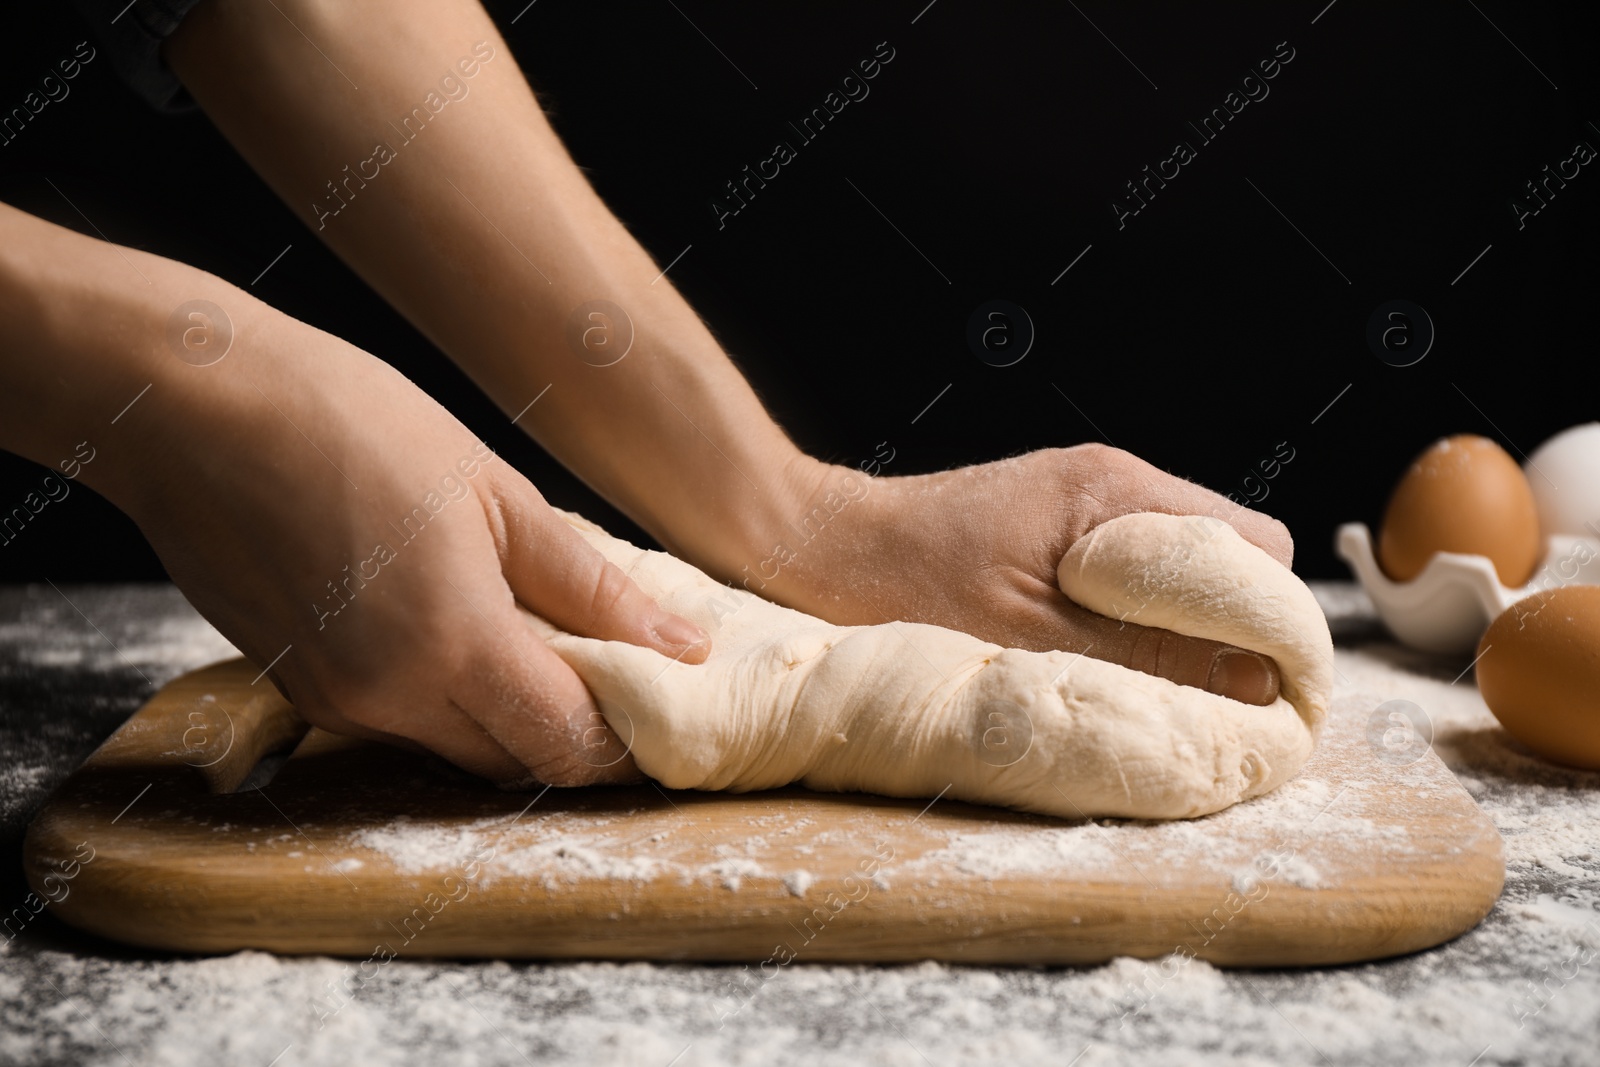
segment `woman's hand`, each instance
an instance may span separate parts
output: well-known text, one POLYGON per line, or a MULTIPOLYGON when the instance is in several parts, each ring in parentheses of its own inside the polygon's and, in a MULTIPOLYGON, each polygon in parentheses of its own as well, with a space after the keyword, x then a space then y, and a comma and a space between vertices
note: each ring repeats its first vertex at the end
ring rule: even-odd
POLYGON ((636 643, 693 664, 710 652, 705 633, 679 616, 667 614, 577 535, 522 476, 502 464, 454 418, 388 365, 325 333, 293 320, 213 276, 156 255, 88 238, 0 204, 0 446, 80 479, 134 517, 189 600, 278 686, 309 722, 327 729, 431 749, 467 770, 504 782, 530 776, 559 785, 628 779, 638 772, 573 671, 537 638, 516 607, 519 603, 570 632, 636 643))
POLYGON ((772 556, 738 576, 749 588, 837 623, 866 625, 895 619, 943 625, 1013 648, 1075 651, 1255 704, 1269 704, 1277 695, 1280 678, 1271 659, 1229 646, 1101 616, 1071 603, 1057 587, 1057 565, 1071 544, 1098 524, 1127 513, 1149 511, 1220 518, 1287 567, 1292 562, 1293 542, 1281 523, 1111 447, 1093 444, 1034 452, 1017 458, 927 475, 871 478, 846 468, 820 467, 814 473, 813 502, 848 500, 807 540, 804 522, 784 532, 793 559, 772 556))
MULTIPOLYGON (((231 347, 219 362, 199 367, 167 354, 162 375, 118 427, 140 447, 142 473, 117 500, 135 518, 179 586, 202 613, 269 675, 307 721, 333 731, 426 747, 467 770, 504 782, 528 778, 566 786, 636 777, 632 759, 608 730, 578 676, 533 634, 516 608, 519 603, 571 632, 635 643, 692 664, 710 651, 706 635, 689 621, 661 611, 632 581, 584 542, 521 475, 500 461, 453 417, 387 364, 227 287, 214 298, 234 331, 231 347)), ((195 343, 221 343, 219 316, 207 310, 194 322, 195 343)))

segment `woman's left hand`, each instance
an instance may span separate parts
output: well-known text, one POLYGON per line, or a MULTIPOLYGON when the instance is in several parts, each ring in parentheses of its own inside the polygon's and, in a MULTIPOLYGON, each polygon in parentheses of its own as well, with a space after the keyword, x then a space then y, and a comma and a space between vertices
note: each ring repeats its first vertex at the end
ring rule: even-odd
POLYGON ((1150 511, 1220 518, 1287 567, 1292 562, 1293 542, 1284 524, 1114 448, 1094 444, 1034 452, 1016 458, 926 475, 872 478, 849 468, 819 466, 811 498, 818 506, 782 533, 782 546, 733 579, 756 592, 836 623, 858 625, 898 620, 944 625, 1011 648, 1075 651, 1254 704, 1270 704, 1279 691, 1279 673, 1271 658, 1223 644, 1100 616, 1073 603, 1057 587, 1056 568, 1069 546, 1095 526, 1123 514, 1150 511))

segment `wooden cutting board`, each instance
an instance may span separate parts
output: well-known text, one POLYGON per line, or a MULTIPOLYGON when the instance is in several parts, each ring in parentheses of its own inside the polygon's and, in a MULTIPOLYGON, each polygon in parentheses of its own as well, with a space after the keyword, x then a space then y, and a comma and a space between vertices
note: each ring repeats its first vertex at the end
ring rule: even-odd
POLYGON ((978 963, 1067 964, 1182 953, 1225 965, 1324 965, 1390 956, 1440 944, 1477 924, 1498 897, 1505 873, 1499 833, 1430 750, 1401 748, 1373 698, 1337 698, 1322 744, 1300 777, 1271 795, 1201 820, 1066 822, 947 801, 912 801, 789 790, 744 795, 668 792, 655 787, 504 793, 431 759, 307 729, 253 668, 239 659, 192 672, 169 683, 67 780, 29 828, 24 857, 29 883, 64 921, 113 939, 168 950, 223 952, 248 948, 361 957, 426 956, 728 960, 775 968, 795 960, 901 961, 927 958, 978 963), (293 748, 264 788, 236 788, 263 779, 265 754, 293 748))

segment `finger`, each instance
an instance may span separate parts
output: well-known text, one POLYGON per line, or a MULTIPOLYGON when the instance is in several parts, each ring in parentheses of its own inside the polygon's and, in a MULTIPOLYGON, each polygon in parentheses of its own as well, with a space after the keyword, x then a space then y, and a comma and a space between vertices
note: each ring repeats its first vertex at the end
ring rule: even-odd
POLYGON ((1169 474, 1128 453, 1126 457, 1135 464, 1134 476, 1143 484, 1133 488, 1143 505, 1141 510, 1164 512, 1169 514, 1210 516, 1229 523, 1248 541, 1261 548, 1286 567, 1292 565, 1294 545, 1288 529, 1282 522, 1204 487, 1169 474))
POLYGON ((628 748, 610 728, 576 672, 540 640, 508 597, 493 603, 474 603, 484 621, 484 639, 476 643, 478 651, 454 686, 453 700, 536 780, 556 787, 634 781, 640 776, 628 748))
POLYGON ((1293 540, 1286 525, 1272 517, 1239 504, 1202 486, 1175 478, 1154 506, 1145 508, 1177 515, 1197 515, 1216 518, 1228 523, 1246 540, 1262 549, 1286 567, 1292 566, 1294 549, 1293 540))
POLYGON ((703 663, 710 653, 710 639, 702 629, 687 619, 664 610, 616 565, 608 561, 540 497, 532 485, 523 480, 496 493, 490 515, 506 579, 517 599, 531 610, 570 633, 647 647, 684 663, 703 663))
POLYGON ((1206 513, 1229 523, 1248 541, 1265 551, 1286 568, 1292 568, 1294 553, 1294 543, 1288 527, 1279 520, 1212 493, 1221 503, 1222 511, 1206 513))
POLYGON ((453 701, 447 701, 445 705, 426 717, 409 716, 395 723, 393 732, 386 735, 389 743, 407 747, 418 746, 444 759, 463 770, 502 785, 517 783, 527 778, 527 771, 519 760, 508 751, 482 726, 453 701))
POLYGON ((1281 685, 1280 671, 1272 658, 1235 646, 1106 617, 1083 608, 1057 592, 1052 606, 1054 618, 1031 632, 1022 646, 1038 651, 1055 649, 1073 651, 1253 705, 1269 705, 1277 698, 1281 685))
POLYGON ((414 752, 433 754, 470 773, 501 784, 525 778, 527 772, 520 762, 459 707, 451 703, 425 714, 419 709, 408 708, 405 716, 390 716, 382 709, 375 709, 372 715, 356 714, 370 722, 381 721, 389 725, 389 729, 363 724, 338 709, 319 701, 311 700, 309 709, 300 713, 308 723, 332 733, 375 741, 414 752))

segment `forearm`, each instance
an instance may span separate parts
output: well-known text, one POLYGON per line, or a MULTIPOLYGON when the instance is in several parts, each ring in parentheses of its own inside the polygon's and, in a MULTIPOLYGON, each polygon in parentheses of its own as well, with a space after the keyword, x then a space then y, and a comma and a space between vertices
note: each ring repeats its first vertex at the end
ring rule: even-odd
POLYGON ((334 360, 318 332, 286 316, 222 279, 174 260, 97 240, 0 204, 0 446, 78 479, 142 523, 181 497, 201 493, 220 476, 247 479, 286 465, 285 447, 313 449, 300 426, 316 432, 320 459, 359 479, 371 457, 348 455, 343 446, 343 424, 368 413, 350 412, 339 402, 355 364, 369 357, 341 344, 334 360))
POLYGON ((690 307, 594 193, 550 128, 505 44, 476 0, 393 0, 380 4, 280 0, 277 6, 209 0, 193 12, 168 45, 167 58, 214 121, 310 227, 465 370, 542 445, 669 547, 726 576, 735 573, 812 489, 819 470, 787 440, 690 307), (634 334, 626 356, 611 365, 624 332, 611 323, 610 348, 573 346, 569 327, 576 308, 597 299, 625 310, 634 334))

